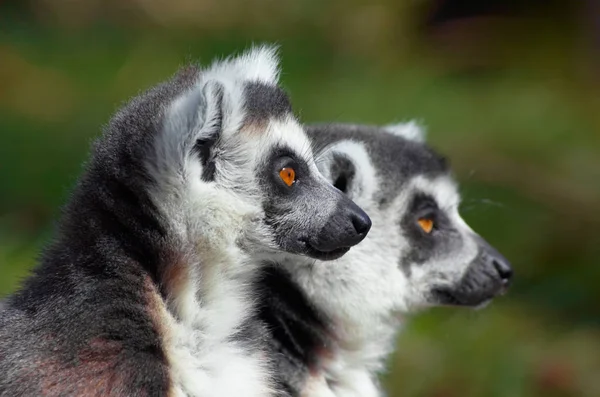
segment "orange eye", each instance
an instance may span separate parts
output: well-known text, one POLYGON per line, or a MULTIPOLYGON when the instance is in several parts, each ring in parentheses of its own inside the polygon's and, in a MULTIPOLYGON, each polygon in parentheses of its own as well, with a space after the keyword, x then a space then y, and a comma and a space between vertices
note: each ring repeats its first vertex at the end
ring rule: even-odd
POLYGON ((424 231, 429 234, 432 230, 434 225, 434 223, 432 219, 424 218, 420 218, 418 221, 418 222, 420 226, 423 230, 424 231))
POLYGON ((281 169, 279 173, 280 178, 281 178, 286 185, 291 187, 295 182, 296 181, 294 168, 286 167, 282 169, 281 169))

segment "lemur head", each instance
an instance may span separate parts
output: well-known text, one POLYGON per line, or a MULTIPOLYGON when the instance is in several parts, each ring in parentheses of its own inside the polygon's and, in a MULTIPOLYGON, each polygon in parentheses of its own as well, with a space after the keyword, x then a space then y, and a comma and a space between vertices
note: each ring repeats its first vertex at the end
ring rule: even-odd
POLYGON ((314 267, 311 271, 297 274, 304 287, 317 301, 335 305, 339 314, 366 320, 370 311, 386 313, 405 312, 438 305, 480 306, 508 288, 512 273, 508 261, 465 223, 459 213, 460 195, 446 161, 425 144, 422 129, 412 122, 383 128, 340 124, 311 126, 308 131, 315 144, 319 168, 328 180, 369 213, 373 221, 373 228, 365 240, 334 266, 314 267))
POLYGON ((154 199, 181 235, 192 241, 215 239, 228 228, 247 228, 240 245, 258 252, 288 252, 320 259, 333 259, 342 255, 365 237, 370 227, 370 218, 346 196, 331 186, 319 172, 314 161, 310 143, 303 128, 294 117, 288 97, 278 85, 278 64, 274 49, 261 46, 235 58, 217 62, 205 70, 197 70, 187 76, 185 86, 166 107, 153 146, 154 151, 145 164, 154 183, 154 199), (245 225, 226 225, 227 222, 243 222, 245 225))

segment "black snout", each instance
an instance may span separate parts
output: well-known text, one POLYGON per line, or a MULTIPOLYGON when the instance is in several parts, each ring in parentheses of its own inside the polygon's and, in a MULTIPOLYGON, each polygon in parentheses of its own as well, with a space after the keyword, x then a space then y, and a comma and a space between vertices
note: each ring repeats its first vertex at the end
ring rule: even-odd
POLYGON ((497 257, 492 258, 492 263, 494 267, 497 271, 504 286, 509 287, 512 278, 513 271, 506 259, 502 257, 499 258, 497 257))
POLYGON ((310 238, 308 243, 315 252, 310 253, 320 259, 334 259, 341 256, 345 253, 353 246, 359 243, 365 238, 369 231, 372 223, 370 218, 364 211, 348 198, 344 197, 340 202, 335 212, 329 219, 317 235, 310 238))
POLYGON ((479 236, 475 237, 479 247, 479 253, 470 265, 467 271, 459 282, 452 286, 446 286, 433 289, 433 295, 439 304, 444 304, 475 307, 489 301, 499 294, 505 293, 511 282, 513 275, 512 267, 506 258, 479 236))
POLYGON ((313 245, 317 249, 324 252, 330 252, 342 248, 349 248, 359 243, 365 238, 371 227, 371 220, 365 212, 355 204, 350 201, 337 211, 328 221, 319 234, 317 239, 313 245))
POLYGON ((507 288, 510 284, 513 274, 513 270, 510 264, 507 259, 494 248, 486 242, 482 240, 481 244, 484 251, 484 257, 488 263, 488 267, 495 269, 498 275, 503 287, 507 288))

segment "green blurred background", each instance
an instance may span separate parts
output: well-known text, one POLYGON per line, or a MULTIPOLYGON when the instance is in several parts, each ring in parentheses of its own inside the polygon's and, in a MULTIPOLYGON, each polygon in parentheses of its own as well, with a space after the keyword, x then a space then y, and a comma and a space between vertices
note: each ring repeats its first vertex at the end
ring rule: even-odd
POLYGON ((517 278, 511 293, 480 312, 442 308, 413 318, 408 323, 384 380, 390 396, 448 397, 457 396, 600 396, 600 111, 600 8, 595 1, 420 0, 329 1, 305 0, 86 0, 0 1, 0 296, 11 293, 35 263, 38 251, 50 235, 60 207, 78 175, 90 143, 120 104, 136 93, 169 76, 187 60, 208 60, 240 50, 255 42, 267 41, 282 44, 283 81, 303 122, 340 121, 380 124, 416 118, 428 125, 430 142, 450 159, 463 188, 463 213, 468 222, 513 262, 517 278))

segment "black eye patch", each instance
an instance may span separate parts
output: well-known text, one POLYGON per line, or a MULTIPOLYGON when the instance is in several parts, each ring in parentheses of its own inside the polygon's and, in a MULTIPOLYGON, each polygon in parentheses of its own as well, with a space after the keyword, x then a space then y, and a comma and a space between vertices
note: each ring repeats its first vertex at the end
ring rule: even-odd
POLYGON ((435 199, 431 195, 421 192, 417 192, 413 197, 405 213, 401 219, 399 226, 402 233, 408 241, 409 250, 405 252, 400 261, 400 268, 404 270, 405 274, 410 275, 410 264, 421 264, 426 262, 436 255, 444 255, 444 250, 449 246, 448 242, 454 238, 450 221, 446 215, 439 207, 435 199), (418 223, 421 218, 431 219, 437 232, 429 234, 424 232, 422 228, 418 223))
POLYGON ((311 174, 307 163, 301 158, 290 148, 284 145, 280 145, 272 149, 259 171, 261 176, 260 182, 265 190, 270 195, 278 196, 282 194, 294 194, 306 181, 306 177, 311 174), (285 186, 280 177, 279 173, 283 167, 292 167, 294 171, 296 180, 299 184, 293 189, 289 189, 289 186, 285 186))

